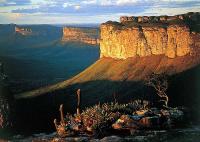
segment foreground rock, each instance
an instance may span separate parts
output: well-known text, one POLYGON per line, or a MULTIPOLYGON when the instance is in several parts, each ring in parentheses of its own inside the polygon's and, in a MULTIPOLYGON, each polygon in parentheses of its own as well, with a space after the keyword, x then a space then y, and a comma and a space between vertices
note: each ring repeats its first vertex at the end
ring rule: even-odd
POLYGON ((149 110, 142 110, 134 112, 133 115, 123 115, 112 125, 113 129, 120 130, 130 130, 131 133, 133 133, 137 130, 152 129, 167 129, 172 127, 176 125, 175 122, 177 121, 181 121, 181 120, 183 116, 183 111, 180 110, 175 108, 175 109, 170 108, 172 109, 166 110, 162 109, 160 110, 156 108, 153 108, 149 110))

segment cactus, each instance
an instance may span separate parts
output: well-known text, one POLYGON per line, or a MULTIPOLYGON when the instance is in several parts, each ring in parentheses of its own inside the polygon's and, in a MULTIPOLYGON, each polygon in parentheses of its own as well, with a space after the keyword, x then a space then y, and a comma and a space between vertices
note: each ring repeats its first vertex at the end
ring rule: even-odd
POLYGON ((54 122, 53 120, 56 130, 58 129, 57 120, 58 119, 54 119, 54 122))
POLYGON ((77 91, 77 115, 80 116, 80 115, 81 111, 80 113, 81 101, 81 92, 79 88, 77 91))
POLYGON ((63 104, 61 104, 59 110, 60 111, 61 123, 60 121, 61 125, 63 125, 64 127, 65 124, 63 112, 63 104))

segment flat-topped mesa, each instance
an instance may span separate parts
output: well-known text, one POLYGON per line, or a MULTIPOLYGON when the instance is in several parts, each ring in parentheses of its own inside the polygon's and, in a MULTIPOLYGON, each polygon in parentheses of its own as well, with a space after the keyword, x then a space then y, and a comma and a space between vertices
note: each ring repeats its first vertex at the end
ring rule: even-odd
POLYGON ((27 28, 22 28, 15 26, 15 33, 18 33, 25 36, 26 35, 31 35, 32 34, 32 30, 27 28))
POLYGON ((68 27, 64 27, 63 29, 63 33, 62 42, 76 41, 81 42, 88 44, 96 45, 99 44, 99 40, 97 36, 97 30, 95 29, 86 29, 76 28, 68 27))
MULTIPOLYGON (((153 55, 159 55, 163 54, 170 58, 174 58, 178 56, 182 56, 193 53, 193 45, 195 45, 194 35, 199 37, 199 34, 192 32, 190 28, 187 24, 183 22, 179 23, 169 23, 171 24, 163 23, 142 23, 136 24, 131 22, 123 23, 113 22, 110 21, 100 25, 101 36, 100 45, 100 57, 108 57, 120 59, 125 59, 131 57, 139 56, 141 57, 153 55)), ((128 17, 130 18, 121 17, 120 19, 121 21, 128 20, 140 21, 142 17, 128 17)), ((147 17, 143 17, 142 20, 147 21, 152 18, 147 17)), ((160 16, 160 20, 165 20, 166 18, 165 16, 161 17, 160 16)), ((172 16, 167 18, 172 20, 175 18, 172 16)), ((158 19, 158 17, 152 17, 154 19, 158 19)), ((177 17, 182 18, 181 15, 177 17)))
POLYGON ((140 56, 144 56, 165 54, 167 57, 174 58, 177 56, 183 56, 189 53, 190 53, 190 47, 191 43, 190 32, 189 28, 186 26, 173 25, 166 28, 160 27, 136 27, 117 29, 114 25, 110 25, 105 24, 101 25, 101 41, 100 43, 101 57, 110 57, 114 58, 125 59, 129 57, 140 56))

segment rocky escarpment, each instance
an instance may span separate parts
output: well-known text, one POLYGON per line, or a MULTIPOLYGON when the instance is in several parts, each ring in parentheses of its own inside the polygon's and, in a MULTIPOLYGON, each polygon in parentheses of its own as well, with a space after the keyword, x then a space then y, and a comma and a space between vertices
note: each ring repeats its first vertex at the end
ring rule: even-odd
MULTIPOLYGON (((187 21, 184 21, 183 17, 186 17, 182 15, 183 16, 165 17, 166 20, 162 19, 164 18, 159 16, 159 21, 155 22, 158 18, 154 17, 153 23, 148 16, 135 18, 131 17, 121 17, 120 19, 121 23, 113 22, 109 22, 102 24, 100 28, 101 30, 101 35, 100 48, 101 52, 100 57, 109 57, 121 59, 125 59, 131 57, 138 56, 142 57, 152 55, 158 55, 163 54, 170 58, 174 58, 178 56, 183 56, 188 54, 192 54, 193 50, 192 46, 195 44, 194 36, 199 36, 195 32, 191 32, 191 29, 187 18, 187 21)), ((190 20, 193 21, 195 20, 190 20)))
POLYGON ((32 35, 32 30, 28 28, 25 28, 15 27, 15 33, 18 33, 25 36, 28 35, 32 35))
POLYGON ((92 29, 80 28, 64 27, 63 30, 63 35, 62 40, 63 42, 74 41, 82 42, 88 44, 96 45, 99 44, 98 34, 98 30, 96 29, 92 29))

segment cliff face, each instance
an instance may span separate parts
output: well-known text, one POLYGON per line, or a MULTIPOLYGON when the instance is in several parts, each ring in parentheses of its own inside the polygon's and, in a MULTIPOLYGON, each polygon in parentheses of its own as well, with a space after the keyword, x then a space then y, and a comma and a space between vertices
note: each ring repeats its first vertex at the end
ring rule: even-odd
POLYGON ((139 56, 143 56, 164 54, 168 57, 173 58, 177 56, 183 56, 189 53, 190 53, 190 46, 192 42, 190 34, 189 28, 186 26, 173 25, 166 28, 158 27, 140 27, 142 28, 136 27, 128 28, 115 29, 115 26, 111 25, 103 24, 105 25, 101 25, 101 40, 100 44, 101 50, 101 57, 110 57, 114 58, 125 59, 129 57, 139 56))
MULTIPOLYGON (((144 17, 137 17, 139 18, 131 17, 121 17, 120 19, 121 23, 113 22, 109 22, 102 24, 100 28, 101 32, 100 49, 101 52, 100 57, 109 57, 121 59, 125 59, 129 57, 140 56, 140 57, 152 55, 158 55, 163 54, 170 58, 174 58, 178 56, 183 56, 192 52, 192 46, 195 42, 192 37, 194 33, 190 33, 190 28, 181 18, 184 16, 168 17, 164 17, 171 22, 166 23, 160 22, 150 22, 146 23, 150 18, 146 16, 144 17), (178 17, 181 21, 176 21, 178 17), (146 22, 142 22, 141 19, 144 21, 146 22)), ((162 21, 163 17, 160 17, 162 21)), ((154 21, 156 18, 154 16, 154 21)))
POLYGON ((32 35, 32 30, 27 28, 25 28, 15 27, 15 33, 18 33, 25 36, 28 35, 32 35))
POLYGON ((95 29, 84 29, 76 28, 64 27, 63 30, 63 35, 62 40, 63 42, 74 41, 82 42, 87 44, 91 44, 94 45, 99 44, 98 33, 96 32, 99 32, 95 29))

